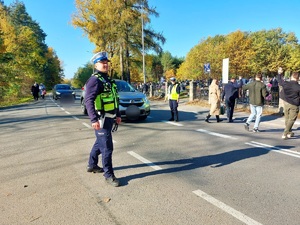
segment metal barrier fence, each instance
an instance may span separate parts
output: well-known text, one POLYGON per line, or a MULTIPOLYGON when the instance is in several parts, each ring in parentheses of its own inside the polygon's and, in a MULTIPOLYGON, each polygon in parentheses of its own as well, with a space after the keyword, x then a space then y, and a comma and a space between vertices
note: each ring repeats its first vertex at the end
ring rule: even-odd
MULTIPOLYGON (((279 90, 278 88, 274 88, 270 90, 269 89, 267 95, 265 99, 265 106, 276 107, 280 106, 279 105, 279 90)), ((164 98, 165 96, 166 88, 165 90, 165 85, 152 85, 147 94, 147 96, 154 97, 164 98), (152 90, 152 95, 151 93, 152 90)), ((204 100, 208 100, 209 91, 209 87, 202 87, 196 86, 194 95, 195 99, 204 100)), ((240 88, 239 93, 239 97, 237 100, 237 104, 240 104, 249 105, 249 95, 247 91, 243 92, 240 88)), ((189 88, 184 88, 186 89, 181 89, 181 92, 186 92, 188 97, 190 92, 189 88)), ((222 92, 222 87, 221 89, 221 94, 222 92)))

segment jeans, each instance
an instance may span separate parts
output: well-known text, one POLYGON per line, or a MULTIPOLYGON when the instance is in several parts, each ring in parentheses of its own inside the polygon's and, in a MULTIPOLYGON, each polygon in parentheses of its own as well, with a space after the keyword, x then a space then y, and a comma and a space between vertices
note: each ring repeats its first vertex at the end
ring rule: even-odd
POLYGON ((262 113, 262 106, 259 106, 250 104, 250 108, 251 112, 250 116, 248 118, 246 123, 249 124, 250 124, 250 123, 256 115, 256 117, 254 127, 254 129, 258 129, 262 113))

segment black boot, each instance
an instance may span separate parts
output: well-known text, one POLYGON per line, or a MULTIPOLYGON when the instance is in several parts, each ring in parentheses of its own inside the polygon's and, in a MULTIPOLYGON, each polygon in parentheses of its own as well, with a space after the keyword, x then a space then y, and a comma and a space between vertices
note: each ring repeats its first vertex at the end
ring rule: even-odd
POLYGON ((175 117, 175 121, 178 122, 179 121, 178 116, 178 114, 176 114, 175 117))
POLYGON ((218 123, 223 121, 224 120, 220 119, 219 115, 216 115, 216 118, 218 123))
POLYGON ((170 117, 169 121, 174 121, 174 112, 171 112, 171 119, 170 117))
POLYGON ((211 116, 209 113, 206 117, 205 122, 210 123, 209 120, 209 119, 211 116))

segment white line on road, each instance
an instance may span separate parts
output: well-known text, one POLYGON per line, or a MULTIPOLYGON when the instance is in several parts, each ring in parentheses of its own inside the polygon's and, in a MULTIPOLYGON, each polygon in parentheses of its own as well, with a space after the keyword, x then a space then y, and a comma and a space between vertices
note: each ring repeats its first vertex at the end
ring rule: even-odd
POLYGON ((70 115, 71 113, 67 111, 64 112, 70 115))
POLYGON ((300 158, 300 153, 298 152, 286 149, 282 149, 277 147, 265 144, 253 141, 251 141, 251 143, 246 142, 245 144, 250 145, 256 147, 263 148, 267 150, 272 151, 283 154, 298 158, 300 158))
POLYGON ((254 220, 242 213, 229 206, 222 202, 218 200, 204 192, 200 190, 195 190, 197 191, 193 191, 193 193, 207 201, 212 204, 226 212, 234 217, 248 225, 262 225, 262 224, 254 220))
POLYGON ((163 122, 177 126, 183 126, 183 125, 177 122, 167 121, 161 121, 163 122))
POLYGON ((84 122, 82 124, 85 126, 89 128, 92 128, 90 125, 84 122))
POLYGON ((132 151, 130 151, 126 152, 139 160, 144 163, 148 165, 154 169, 155 170, 161 170, 162 168, 156 165, 150 161, 141 156, 136 153, 132 151))
POLYGON ((75 120, 79 120, 80 119, 75 116, 72 116, 75 120))
POLYGON ((236 140, 237 138, 230 136, 218 133, 212 132, 202 129, 198 129, 195 131, 197 131, 211 135, 220 137, 225 138, 232 139, 236 140))

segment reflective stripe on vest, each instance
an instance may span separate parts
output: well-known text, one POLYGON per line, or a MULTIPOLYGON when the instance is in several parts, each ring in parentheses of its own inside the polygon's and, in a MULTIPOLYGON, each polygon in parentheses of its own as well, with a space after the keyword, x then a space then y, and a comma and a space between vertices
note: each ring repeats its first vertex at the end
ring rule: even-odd
POLYGON ((169 95, 169 99, 172 100, 178 100, 179 99, 179 95, 176 91, 178 84, 175 84, 172 88, 171 93, 169 95))

